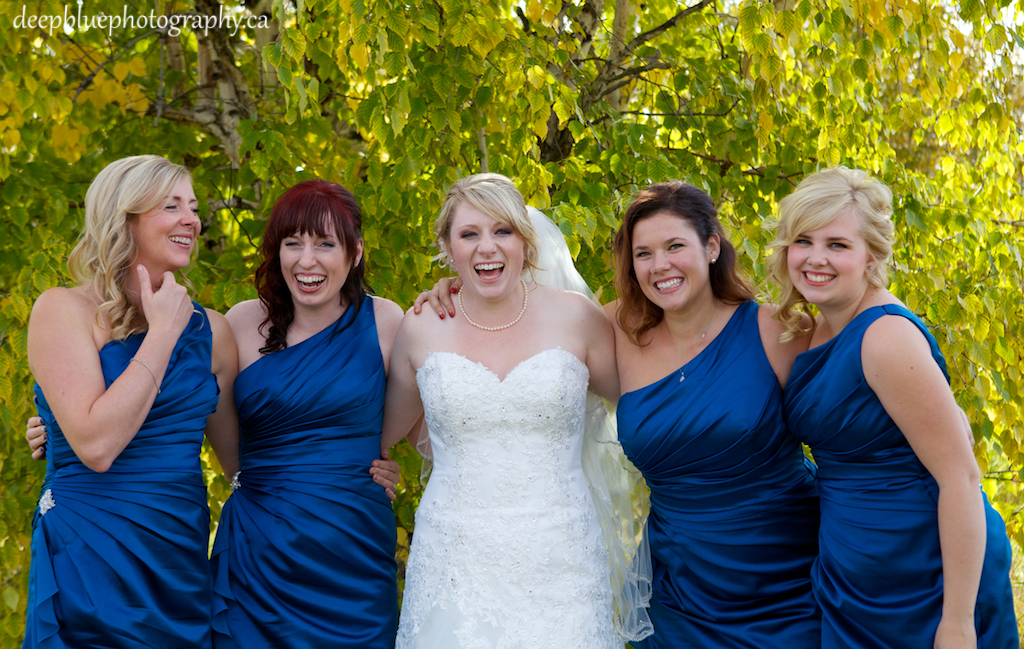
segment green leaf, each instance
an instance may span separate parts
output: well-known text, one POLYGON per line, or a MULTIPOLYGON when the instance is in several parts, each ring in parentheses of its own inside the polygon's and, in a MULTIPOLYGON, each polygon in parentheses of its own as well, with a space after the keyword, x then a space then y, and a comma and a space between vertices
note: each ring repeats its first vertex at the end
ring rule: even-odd
POLYGON ((460 20, 450 25, 449 32, 449 36, 453 44, 457 46, 467 46, 474 36, 476 31, 476 25, 468 20, 460 20))
POLYGON ((277 43, 272 43, 265 46, 263 51, 266 63, 275 68, 280 67, 282 62, 282 55, 281 46, 277 43))
POLYGON ((747 38, 751 38, 757 32, 761 29, 761 23, 758 3, 754 0, 747 0, 740 6, 739 15, 739 28, 742 35, 746 35, 747 38))
POLYGON ((279 67, 277 70, 277 75, 279 80, 281 84, 287 88, 292 87, 294 78, 292 72, 289 68, 285 67, 279 67))
POLYGON ((785 38, 789 36, 796 26, 797 21, 794 12, 789 10, 784 10, 775 14, 775 29, 785 38))
POLYGON ((255 151, 250 158, 249 163, 250 168, 260 179, 265 179, 269 176, 270 162, 270 157, 263 151, 255 151))
POLYGON ((280 38, 284 53, 297 62, 302 60, 305 51, 306 43, 301 32, 297 29, 283 29, 280 38))
POLYGON ((20 594, 12 587, 8 586, 4 588, 3 597, 4 601, 8 608, 13 611, 17 611, 20 601, 20 594))
POLYGON ((861 80, 867 80, 869 76, 869 67, 867 61, 862 58, 858 58, 853 61, 851 69, 854 75, 861 80))

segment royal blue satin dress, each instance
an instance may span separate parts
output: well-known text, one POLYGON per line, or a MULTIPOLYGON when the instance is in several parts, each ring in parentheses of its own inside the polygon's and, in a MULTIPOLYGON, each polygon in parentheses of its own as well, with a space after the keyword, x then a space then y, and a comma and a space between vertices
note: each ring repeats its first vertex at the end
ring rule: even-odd
POLYGON ((372 298, 368 297, 356 308, 349 308, 337 322, 305 341, 262 357, 239 373, 234 388, 241 433, 241 484, 224 506, 213 550, 215 647, 248 649, 393 648, 397 629, 396 524, 390 500, 368 472, 372 461, 380 457, 385 380, 385 372, 376 329, 372 298))
POLYGON ((617 413, 619 438, 628 457, 642 472, 651 492, 651 509, 646 532, 651 547, 654 583, 650 612, 655 634, 636 646, 652 649, 672 648, 817 649, 820 642, 820 615, 811 593, 810 568, 817 553, 818 503, 811 465, 783 423, 781 388, 764 351, 757 322, 758 304, 749 301, 738 308, 720 334, 696 357, 674 373, 648 386, 621 396, 617 413))
MULTIPOLYGON (((933 337, 918 318, 900 305, 881 305, 860 312, 835 338, 798 356, 785 393, 785 413, 793 433, 812 447, 817 465, 821 507, 820 554, 812 573, 815 595, 822 609, 822 645, 825 649, 858 648, 931 649, 941 614, 943 586, 937 510, 938 487, 865 379, 861 361, 863 334, 874 321, 890 313, 911 320, 928 340, 934 359, 946 374, 945 361, 933 337)), ((1018 642, 1009 577, 1011 551, 1003 521, 985 499, 987 542, 975 617, 979 649, 1017 649, 1018 642)))
MULTIPOLYGON (((159 393, 142 427, 105 473, 96 473, 84 465, 71 449, 39 386, 35 386, 37 409, 48 431, 47 473, 34 519, 24 649, 136 649, 140 647, 191 649, 210 646, 211 577, 208 563, 209 513, 199 457, 207 418, 216 408, 219 390, 211 368, 212 339, 210 325, 202 308, 195 304, 196 312, 174 348, 159 393)), ((126 370, 146 335, 140 334, 106 344, 98 353, 107 388, 126 370)))

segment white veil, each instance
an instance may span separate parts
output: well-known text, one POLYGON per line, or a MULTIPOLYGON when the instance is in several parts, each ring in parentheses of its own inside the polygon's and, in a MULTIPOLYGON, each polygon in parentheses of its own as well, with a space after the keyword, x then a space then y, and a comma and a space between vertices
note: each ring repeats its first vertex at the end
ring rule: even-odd
MULTIPOLYGON (((648 493, 639 472, 626 458, 618 441, 615 420, 601 397, 590 391, 587 401, 586 430, 582 456, 583 469, 589 484, 608 554, 612 591, 616 610, 615 627, 625 641, 638 641, 652 634, 653 628, 647 610, 651 598, 652 572, 649 544, 642 531, 649 510, 648 493)), ((531 272, 534 282, 550 287, 578 292, 595 301, 594 294, 576 269, 563 235, 557 226, 536 208, 526 207, 538 239, 538 269, 531 272)))

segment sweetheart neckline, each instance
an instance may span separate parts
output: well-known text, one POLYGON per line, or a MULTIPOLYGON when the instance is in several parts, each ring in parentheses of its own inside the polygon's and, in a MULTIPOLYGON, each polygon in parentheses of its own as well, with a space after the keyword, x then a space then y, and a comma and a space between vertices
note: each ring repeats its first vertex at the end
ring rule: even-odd
POLYGON ((461 354, 449 351, 433 351, 428 353, 422 365, 416 370, 417 374, 426 366, 432 356, 443 355, 449 355, 463 360, 472 365, 477 366, 496 379, 499 384, 504 384, 508 379, 512 375, 526 363, 550 352, 561 352, 568 355, 573 359, 589 374, 589 368, 574 354, 560 347, 555 347, 542 350, 524 359, 518 363, 502 377, 481 362, 472 360, 461 354))

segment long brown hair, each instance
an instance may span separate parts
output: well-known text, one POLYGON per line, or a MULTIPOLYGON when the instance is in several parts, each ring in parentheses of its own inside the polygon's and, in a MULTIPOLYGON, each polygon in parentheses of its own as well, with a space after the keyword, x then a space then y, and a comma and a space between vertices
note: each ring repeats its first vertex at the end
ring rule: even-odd
MULTIPOLYGON (((341 185, 319 179, 300 182, 283 193, 275 203, 262 242, 261 250, 264 260, 255 273, 255 282, 259 298, 269 315, 260 325, 261 331, 269 325, 265 346, 259 350, 262 354, 270 353, 287 347, 286 337, 288 329, 294 318, 294 306, 291 295, 281 270, 280 249, 282 240, 297 233, 325 236, 333 229, 348 255, 354 256, 361 233, 361 211, 353 195, 341 185)), ((364 281, 365 255, 351 269, 340 292, 340 303, 358 308, 368 289, 364 281)))
POLYGON ((708 245, 711 235, 718 234, 720 241, 720 252, 716 262, 710 266, 710 282, 714 298, 734 305, 754 298, 754 290, 750 283, 737 272, 735 248, 726 237, 711 198, 700 189, 680 181, 670 181, 654 184, 639 192, 627 209, 614 241, 615 273, 614 283, 620 299, 617 318, 620 326, 634 344, 641 345, 640 338, 663 320, 664 312, 644 295, 637 279, 633 265, 632 252, 633 232, 637 223, 658 213, 669 213, 683 219, 694 229, 703 245, 708 245))

